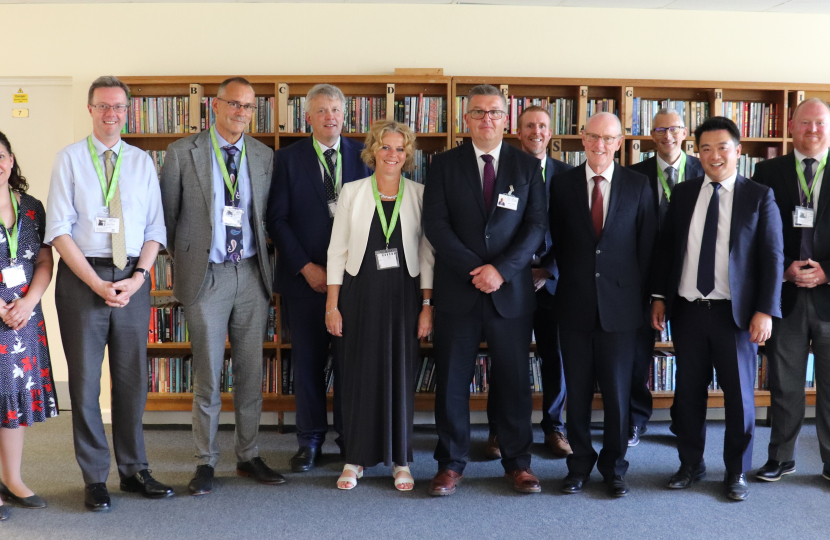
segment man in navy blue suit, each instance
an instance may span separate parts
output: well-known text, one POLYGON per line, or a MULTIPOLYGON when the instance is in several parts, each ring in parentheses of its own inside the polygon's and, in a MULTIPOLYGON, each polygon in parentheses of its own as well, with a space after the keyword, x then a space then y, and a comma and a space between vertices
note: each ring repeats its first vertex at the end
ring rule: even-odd
POLYGON ((609 494, 615 497, 625 496, 629 489, 625 476, 628 466, 625 456, 627 448, 629 397, 636 333, 644 316, 644 289, 655 236, 655 218, 651 190, 646 177, 616 165, 613 157, 623 141, 619 119, 611 113, 598 113, 588 120, 581 136, 587 159, 585 164, 552 178, 549 214, 553 251, 559 270, 559 284, 554 298, 568 397, 567 431, 573 453, 566 458, 569 471, 562 487, 564 493, 580 493, 595 464, 603 477, 609 494), (603 448, 598 456, 591 443, 590 423, 595 381, 599 384, 604 410, 603 448))
POLYGON ((784 256, 781 218, 771 189, 738 175, 736 165, 741 153, 740 132, 732 120, 714 116, 697 127, 695 135, 705 176, 686 181, 674 189, 654 259, 652 321, 654 329, 662 329, 665 319, 670 316, 677 361, 676 384, 673 416, 681 467, 669 480, 668 488, 683 490, 706 475, 704 453, 708 388, 713 379, 713 366, 724 397, 726 431, 724 440, 725 482, 726 495, 732 500, 743 501, 749 495, 744 473, 751 468, 755 415, 754 389, 757 367, 757 344, 769 338, 772 328, 772 317, 781 317, 780 301, 784 256))
MULTIPOLYGON (((370 171, 359 157, 364 145, 341 136, 345 99, 339 88, 321 83, 310 90, 305 100, 306 120, 312 125, 313 135, 275 153, 272 184, 267 207, 267 229, 276 246, 277 262, 274 279, 274 292, 281 294, 291 335, 291 363, 294 373, 294 391, 296 402, 296 421, 299 450, 289 461, 293 472, 303 472, 313 468, 328 430, 325 375, 325 368, 330 351, 330 337, 325 328, 326 275, 327 253, 338 195, 344 183, 370 176, 370 171)), ((337 357, 333 360, 334 382, 334 426, 339 436, 342 432, 338 398, 337 357)), ((343 449, 342 437, 338 436, 337 443, 343 449)))
MULTIPOLYGON (((688 132, 682 116, 675 109, 661 108, 653 118, 651 135, 655 145, 656 155, 639 163, 631 165, 629 169, 648 176, 654 198, 654 212, 657 217, 658 233, 666 215, 672 191, 675 185, 685 180, 702 176, 703 170, 697 157, 684 153, 682 146, 688 132)), ((629 433, 628 446, 635 446, 639 443, 640 435, 646 432, 648 422, 652 413, 652 396, 648 386, 649 368, 653 360, 655 332, 651 324, 650 310, 646 310, 646 317, 638 333, 636 344, 629 411, 629 433)))

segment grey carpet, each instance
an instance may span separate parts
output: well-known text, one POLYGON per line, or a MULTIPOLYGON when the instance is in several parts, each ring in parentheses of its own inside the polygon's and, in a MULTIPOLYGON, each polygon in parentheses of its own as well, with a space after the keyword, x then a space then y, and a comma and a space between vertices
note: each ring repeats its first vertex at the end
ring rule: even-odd
MULTIPOLYGON (((192 440, 189 430, 146 429, 146 443, 154 476, 177 489, 173 499, 154 501, 118 491, 118 475, 113 464, 109 482, 114 508, 109 514, 92 514, 82 507, 82 481, 73 453, 70 414, 66 413, 28 430, 24 459, 24 477, 30 487, 49 501, 47 510, 29 510, 13 507, 11 519, 0 524, 0 539, 90 539, 277 538, 281 539, 404 538, 560 538, 565 539, 656 538, 827 539, 830 522, 830 482, 822 478, 814 422, 804 426, 796 458, 799 472, 773 484, 753 482, 748 502, 731 503, 722 495, 722 422, 709 422, 706 459, 710 476, 689 490, 674 493, 663 486, 679 464, 667 423, 653 423, 641 444, 629 451, 631 495, 623 499, 609 500, 597 472, 581 495, 562 495, 558 490, 566 471, 564 460, 548 459, 539 429, 535 433, 533 469, 542 482, 542 494, 521 496, 510 489, 499 462, 480 462, 481 448, 487 436, 486 426, 473 427, 474 446, 463 484, 453 497, 433 498, 427 495, 428 482, 435 472, 433 428, 416 427, 414 475, 417 487, 410 493, 395 492, 389 468, 371 468, 355 490, 348 492, 334 488, 342 465, 333 454, 325 455, 320 467, 307 474, 290 474, 286 463, 296 449, 295 435, 263 430, 260 440, 262 457, 287 477, 286 485, 264 486, 234 475, 231 431, 220 431, 222 455, 213 494, 199 497, 188 496, 186 486, 194 470, 192 440)), ((756 468, 765 462, 769 428, 758 426, 754 457, 756 468)), ((328 441, 325 450, 333 453, 336 447, 328 441)), ((599 447, 599 432, 595 432, 595 445, 599 447)))

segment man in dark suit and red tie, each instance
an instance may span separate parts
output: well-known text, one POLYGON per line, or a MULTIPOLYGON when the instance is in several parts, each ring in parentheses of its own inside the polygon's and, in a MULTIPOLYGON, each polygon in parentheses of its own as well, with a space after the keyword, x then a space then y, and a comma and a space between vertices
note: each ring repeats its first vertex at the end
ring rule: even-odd
POLYGON ((526 494, 542 491, 530 468, 532 398, 528 382, 528 346, 531 339, 533 315, 536 306, 530 262, 543 241, 546 228, 544 188, 539 160, 503 142, 503 132, 507 118, 505 97, 493 86, 481 85, 471 88, 465 118, 471 130, 471 142, 434 157, 425 187, 423 218, 425 234, 435 249, 434 297, 435 305, 436 402, 435 413, 439 441, 434 455, 440 469, 430 485, 430 495, 452 495, 456 490, 466 465, 470 443, 469 389, 481 340, 487 341, 491 360, 490 383, 491 417, 499 443, 505 474, 515 490, 526 494))
POLYGON ((611 113, 598 113, 588 120, 582 134, 586 157, 585 164, 552 178, 549 215, 554 255, 559 269, 559 283, 554 299, 559 325, 559 333, 568 396, 567 425, 569 440, 573 453, 567 457, 568 471, 561 491, 571 494, 581 492, 595 464, 603 477, 609 494, 615 497, 625 496, 629 490, 625 477, 628 467, 625 457, 628 432, 628 410, 636 333, 644 316, 644 290, 655 234, 655 217, 652 194, 646 177, 618 166, 613 159, 623 139, 619 119, 611 113), (603 448, 598 456, 591 443, 590 423, 595 380, 599 384, 604 410, 603 448))
POLYGON ((687 488, 706 475, 704 453, 708 388, 713 379, 713 367, 724 395, 726 432, 724 440, 725 492, 730 500, 743 501, 749 495, 744 473, 751 468, 755 417, 754 384, 756 375, 758 344, 769 338, 773 326, 772 317, 781 317, 780 298, 784 259, 781 218, 771 189, 746 179, 737 173, 737 162, 741 153, 740 132, 734 122, 723 117, 713 117, 698 126, 695 135, 705 176, 689 180, 675 187, 654 257, 652 322, 655 329, 662 329, 666 318, 671 317, 677 366, 673 416, 681 467, 669 480, 668 487, 674 489, 687 488))
MULTIPOLYGON (((703 170, 697 157, 686 154, 681 147, 688 134, 683 118, 675 109, 661 108, 653 118, 651 134, 656 150, 656 156, 630 166, 629 169, 648 176, 654 198, 654 210, 657 217, 658 233, 666 214, 672 191, 675 185, 685 180, 702 176, 703 170)), ((653 359, 655 336, 655 332, 651 324, 650 310, 647 310, 643 326, 639 330, 636 344, 629 411, 629 431, 628 446, 636 446, 647 429, 647 425, 652 413, 652 396, 648 387, 649 369, 653 359)))

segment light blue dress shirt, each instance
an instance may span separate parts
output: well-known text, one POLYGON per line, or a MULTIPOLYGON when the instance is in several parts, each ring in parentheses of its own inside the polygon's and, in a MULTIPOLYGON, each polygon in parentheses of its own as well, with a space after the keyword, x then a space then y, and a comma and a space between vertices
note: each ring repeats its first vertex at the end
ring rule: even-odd
MULTIPOLYGON (((101 215, 106 205, 103 191, 89 152, 87 138, 58 151, 53 167, 47 204, 45 242, 49 246, 56 237, 68 234, 86 257, 112 257, 112 235, 93 231, 95 218, 101 215)), ((113 164, 117 158, 117 152, 124 152, 118 182, 121 197, 127 256, 138 257, 144 242, 155 241, 164 246, 167 238, 162 209, 160 187, 155 167, 150 157, 141 149, 121 141, 113 146, 113 164)), ((93 143, 104 171, 104 152, 109 149, 93 135, 93 143)))
MULTIPOLYGON (((215 263, 221 263, 225 261, 226 247, 226 227, 222 222, 222 212, 225 205, 225 193, 227 189, 215 152, 212 147, 210 152, 212 167, 213 191, 213 214, 214 224, 209 261, 215 263)), ((243 260, 256 255, 256 247, 251 226, 252 212, 252 205, 251 184, 247 161, 247 156, 240 163, 244 139, 244 135, 234 144, 239 150, 235 157, 238 173, 238 187, 240 194, 240 206, 244 211, 242 222, 242 238, 243 260)), ((216 130, 216 139, 221 151, 223 160, 227 161, 227 152, 221 149, 230 144, 216 130)))

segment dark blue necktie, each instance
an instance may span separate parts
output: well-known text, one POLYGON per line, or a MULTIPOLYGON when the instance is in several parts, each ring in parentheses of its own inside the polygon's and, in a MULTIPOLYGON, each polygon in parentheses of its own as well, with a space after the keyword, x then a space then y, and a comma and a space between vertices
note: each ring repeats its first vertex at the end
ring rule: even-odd
MULTIPOLYGON (((238 169, 234 158, 239 149, 231 144, 222 148, 227 152, 227 157, 226 166, 231 184, 236 186, 235 191, 232 195, 227 188, 223 190, 225 195, 225 205, 239 208, 240 204, 240 199, 239 186, 237 182, 238 173, 238 169)), ((226 247, 225 260, 231 261, 235 264, 239 263, 243 256, 242 239, 242 228, 226 225, 226 247)))
POLYGON ((697 281, 697 288, 704 298, 714 290, 715 284, 715 261, 717 234, 719 211, 719 188, 721 187, 719 183, 712 182, 713 192, 707 210, 701 245, 698 268, 697 281))
MULTIPOLYGON (((813 253, 814 235, 814 228, 801 228, 802 237, 800 254, 802 262, 812 258, 813 253)), ((804 175, 808 190, 812 190, 815 174, 812 166, 817 160, 810 158, 805 158, 802 162, 804 165, 804 175)), ((814 208, 813 202, 814 196, 808 202, 805 193, 800 189, 800 197, 802 205, 810 208, 814 208)))

